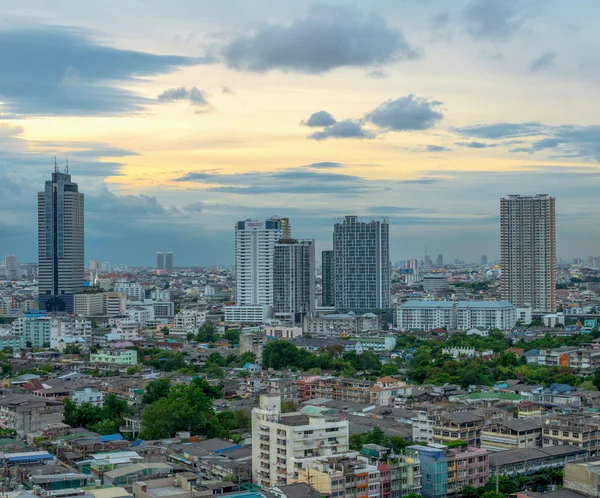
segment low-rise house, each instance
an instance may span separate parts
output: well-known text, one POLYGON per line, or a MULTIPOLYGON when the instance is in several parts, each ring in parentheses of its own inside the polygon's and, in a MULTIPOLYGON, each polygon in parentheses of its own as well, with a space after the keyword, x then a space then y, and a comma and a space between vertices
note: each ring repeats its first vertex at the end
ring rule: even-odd
POLYGON ((489 464, 494 473, 510 477, 533 474, 545 469, 559 469, 564 467, 568 463, 585 461, 588 457, 586 450, 569 445, 558 445, 539 449, 533 448, 512 450, 497 452, 490 455, 489 460, 489 464))

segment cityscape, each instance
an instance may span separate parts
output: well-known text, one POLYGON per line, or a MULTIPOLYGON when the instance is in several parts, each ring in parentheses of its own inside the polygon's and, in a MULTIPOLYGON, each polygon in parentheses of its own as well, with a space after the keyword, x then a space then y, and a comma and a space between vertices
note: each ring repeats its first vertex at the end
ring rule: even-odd
POLYGON ((594 205, 600 137, 596 108, 597 57, 590 55, 599 6, 586 0, 576 6, 492 0, 348 3, 343 0, 290 4, 264 0, 220 3, 148 0, 144 5, 23 2, 7 8, 1 28, 3 74, 0 78, 0 321, 0 491, 11 498, 600 498, 600 265, 594 205))

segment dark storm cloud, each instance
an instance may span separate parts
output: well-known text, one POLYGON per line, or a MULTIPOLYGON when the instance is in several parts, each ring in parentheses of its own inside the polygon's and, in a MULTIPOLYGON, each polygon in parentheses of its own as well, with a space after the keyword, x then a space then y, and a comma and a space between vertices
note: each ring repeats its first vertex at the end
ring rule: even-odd
POLYGON ((332 6, 316 5, 310 7, 305 16, 297 19, 288 25, 263 24, 252 34, 240 36, 230 41, 223 51, 224 60, 229 67, 238 70, 257 72, 276 70, 315 74, 327 72, 340 67, 365 66, 388 63, 393 61, 418 58, 419 54, 406 40, 400 30, 389 27, 384 19, 376 14, 366 14, 349 7, 345 8, 332 6))
POLYGON ((322 110, 314 113, 308 118, 302 121, 302 124, 309 127, 322 127, 331 126, 336 123, 336 119, 329 112, 322 110))
POLYGON ((332 125, 325 127, 322 131, 314 132, 308 137, 315 140, 324 140, 330 138, 348 138, 371 139, 376 137, 375 133, 366 129, 359 122, 348 119, 347 120, 339 121, 332 125))
POLYGON ((157 99, 162 102, 188 101, 191 105, 198 106, 209 106, 209 104, 204 91, 195 87, 188 89, 184 87, 174 88, 166 90, 159 95, 157 99))
POLYGON ((508 38, 518 33, 522 28, 527 19, 527 15, 523 12, 523 4, 517 0, 472 0, 465 8, 462 13, 462 21, 468 34, 473 38, 479 40, 499 40, 508 38))
POLYGON ((438 110, 442 103, 438 101, 431 101, 411 94, 394 100, 390 99, 382 102, 378 107, 366 114, 364 119, 382 129, 396 131, 401 131, 424 130, 432 127, 443 118, 443 114, 438 110))
POLYGON ((49 26, 34 28, 17 28, 0 30, 0 83, 0 96, 5 112, 26 115, 112 115, 140 111, 152 101, 132 91, 116 87, 117 83, 131 82, 141 78, 170 72, 179 68, 208 62, 208 60, 176 56, 166 56, 130 50, 122 50, 94 42, 88 33, 79 29, 49 26))
POLYGON ((539 57, 532 61, 530 68, 531 72, 537 72, 543 70, 548 69, 554 66, 554 62, 557 54, 554 52, 548 52, 543 54, 539 57))

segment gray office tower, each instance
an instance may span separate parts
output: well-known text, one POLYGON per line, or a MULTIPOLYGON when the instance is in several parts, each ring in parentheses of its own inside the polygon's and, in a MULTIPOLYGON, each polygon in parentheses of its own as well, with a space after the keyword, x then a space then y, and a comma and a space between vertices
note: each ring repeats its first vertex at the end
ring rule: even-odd
POLYGON ((353 310, 358 311, 390 309, 390 282, 391 266, 389 254, 389 226, 387 218, 368 218, 362 219, 355 216, 346 216, 335 221, 334 228, 333 243, 335 264, 334 269, 335 277, 335 305, 338 310, 343 311, 353 310))
POLYGON ((335 267, 334 252, 333 250, 322 251, 322 279, 321 283, 322 293, 322 306, 335 307, 335 286, 334 271, 335 267))
POLYGON ((157 270, 161 270, 164 269, 164 256, 162 252, 157 252, 156 255, 156 268, 157 270))
POLYGON ((488 261, 487 255, 482 255, 481 258, 481 265, 487 265, 488 261))
POLYGON ((314 313, 315 303, 315 244, 313 239, 281 239, 274 245, 273 262, 273 302, 275 317, 296 322, 302 321, 303 317, 314 313))
POLYGON ((173 270, 173 253, 171 252, 166 252, 165 257, 165 268, 167 272, 171 273, 173 270))
POLYGON ((79 192, 78 185, 72 181, 67 169, 64 173, 59 172, 56 165, 51 180, 46 181, 44 191, 38 193, 38 212, 39 308, 46 311, 73 313, 73 295, 84 290, 84 195, 79 192))

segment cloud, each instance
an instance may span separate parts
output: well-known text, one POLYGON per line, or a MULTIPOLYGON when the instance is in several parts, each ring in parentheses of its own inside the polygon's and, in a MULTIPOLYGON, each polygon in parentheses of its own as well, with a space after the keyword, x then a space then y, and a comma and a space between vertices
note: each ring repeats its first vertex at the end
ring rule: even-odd
POLYGON ((428 152, 443 152, 451 150, 450 148, 444 146, 438 145, 433 145, 429 144, 431 145, 427 145, 425 149, 428 152))
POLYGON ((247 195, 270 194, 295 194, 299 195, 322 194, 354 194, 381 189, 381 185, 359 176, 325 171, 329 168, 320 168, 309 165, 305 166, 266 172, 252 172, 237 174, 229 174, 206 170, 190 172, 172 180, 176 182, 196 182, 204 184, 203 191, 247 195))
POLYGON ((193 106, 208 107, 209 105, 204 91, 194 86, 188 90, 187 88, 183 87, 168 89, 161 93, 157 98, 160 102, 174 102, 186 100, 193 106))
POLYGON ((399 60, 416 59, 419 54, 406 40, 400 30, 388 27, 385 19, 376 14, 365 14, 355 9, 321 5, 314 5, 308 9, 307 14, 288 25, 263 24, 252 34, 240 36, 230 41, 221 54, 229 68, 242 71, 263 72, 274 70, 314 74, 324 73, 340 67, 362 67, 383 64, 399 60))
POLYGON ((0 46, 7 48, 0 51, 0 100, 3 104, 3 111, 9 114, 34 115, 111 115, 142 111, 152 101, 129 89, 119 88, 120 83, 130 84, 139 79, 171 72, 179 68, 210 62, 206 59, 154 54, 137 51, 120 49, 100 44, 92 40, 89 32, 79 29, 50 26, 33 28, 14 28, 0 30, 0 46))
POLYGON ((222 86, 221 89, 222 93, 225 94, 230 94, 235 95, 235 93, 232 89, 227 86, 222 86))
POLYGON ((488 144, 481 142, 476 141, 473 141, 469 142, 457 142, 454 144, 463 147, 478 149, 488 148, 492 148, 497 147, 497 144, 488 144))
POLYGON ((303 125, 311 127, 321 127, 332 126, 337 122, 335 118, 329 112, 322 110, 311 114, 310 117, 302 121, 303 125))
POLYGON ((374 69, 376 70, 369 71, 367 74, 369 77, 377 79, 383 79, 388 77, 389 76, 387 72, 383 70, 379 69, 374 69))
POLYGON ((437 110, 442 104, 442 102, 436 101, 431 101, 411 94, 394 100, 389 99, 383 102, 376 108, 365 115, 365 120, 385 130, 400 131, 425 130, 432 127, 443 118, 443 113, 437 110))
POLYGON ((342 163, 334 162, 317 162, 319 163, 314 163, 306 165, 305 167, 313 169, 332 169, 341 168, 344 166, 342 163))
POLYGON ((554 62, 557 54, 554 52, 546 52, 539 57, 532 61, 530 68, 531 72, 536 72, 542 70, 548 69, 554 66, 554 62))
POLYGON ((544 131, 544 126, 537 122, 527 122, 525 123, 506 123, 482 124, 461 128, 455 128, 454 131, 461 135, 471 137, 487 139, 499 139, 530 136, 541 135, 544 131))
POLYGON ((349 138, 372 139, 376 137, 375 133, 362 127, 360 122, 348 119, 347 120, 339 121, 332 125, 326 127, 321 131, 312 133, 308 138, 316 140, 324 140, 330 138, 349 138))
POLYGON ((197 203, 190 204, 183 207, 183 211, 185 211, 191 213, 200 213, 204 211, 205 207, 204 203, 202 202, 195 202, 197 203))
POLYGON ((522 4, 517 0, 472 0, 465 8, 462 13, 462 21, 465 26, 467 33, 473 38, 479 40, 490 40, 495 41, 508 38, 519 32, 522 28, 527 18, 522 9, 522 4))
POLYGON ((432 25, 433 27, 438 28, 444 28, 448 26, 450 20, 450 16, 448 12, 439 12, 439 13, 431 17, 430 17, 429 21, 432 25))

